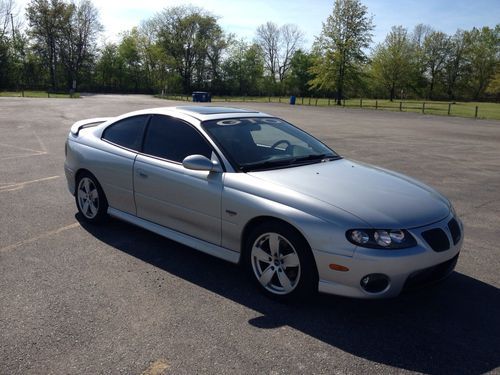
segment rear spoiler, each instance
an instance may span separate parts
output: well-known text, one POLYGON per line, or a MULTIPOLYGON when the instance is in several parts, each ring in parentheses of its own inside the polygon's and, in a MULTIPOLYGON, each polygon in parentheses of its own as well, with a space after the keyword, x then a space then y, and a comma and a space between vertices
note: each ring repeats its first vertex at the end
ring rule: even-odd
POLYGON ((82 120, 78 121, 72 125, 70 131, 74 136, 78 136, 80 130, 84 128, 96 126, 105 122, 114 118, 110 117, 103 117, 101 118, 94 118, 82 120))

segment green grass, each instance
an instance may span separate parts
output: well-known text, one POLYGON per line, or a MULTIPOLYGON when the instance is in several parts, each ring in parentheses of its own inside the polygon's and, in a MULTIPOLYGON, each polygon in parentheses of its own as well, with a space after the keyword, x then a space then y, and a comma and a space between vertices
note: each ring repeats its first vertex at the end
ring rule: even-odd
MULTIPOLYGON (((500 120, 500 103, 482 102, 458 102, 436 101, 412 100, 395 100, 392 102, 388 100, 362 99, 349 99, 342 102, 344 106, 350 108, 357 108, 421 113, 425 114, 460 117, 471 118, 476 118, 476 106, 477 108, 477 119, 500 120)), ((260 97, 238 96, 213 96, 211 102, 220 102, 229 103, 233 102, 280 103, 288 104, 290 97, 260 97)), ((319 106, 336 106, 335 100, 326 98, 322 98, 296 97, 296 105, 319 106)), ((175 100, 191 101, 190 95, 171 95, 163 96, 157 95, 157 97, 166 99, 175 100)))
MULTIPOLYGON (((35 98, 71 98, 71 94, 55 93, 48 93, 45 91, 24 91, 24 97, 35 98)), ((0 97, 23 97, 23 92, 7 91, 0 91, 0 97)), ((79 93, 73 94, 73 98, 78 98, 80 97, 79 93)))
MULTIPOLYGON (((475 118, 476 114, 476 106, 477 108, 477 118, 482 119, 491 119, 500 120, 500 103, 470 102, 448 102, 438 101, 408 100, 402 101, 396 100, 392 102, 388 100, 380 100, 376 101, 371 99, 362 99, 362 108, 379 109, 397 111, 423 113, 427 114, 448 116, 448 110, 450 116, 464 117, 469 118, 475 118)), ((345 101, 345 107, 360 107, 360 99, 351 99, 345 101)))
MULTIPOLYGON (((487 119, 500 120, 500 103, 476 102, 457 102, 435 101, 413 100, 395 100, 391 102, 387 100, 363 99, 349 99, 342 102, 348 108, 356 108, 371 109, 421 113, 427 114, 448 116, 448 109, 450 109, 450 116, 470 118, 475 118, 476 105, 478 108, 477 119, 487 119), (425 106, 422 112, 422 108, 425 101, 425 106)), ((211 102, 220 102, 229 103, 233 102, 280 103, 288 104, 290 97, 260 97, 238 96, 213 96, 211 102)), ((332 99, 322 98, 296 97, 296 105, 319 106, 335 106, 335 101, 332 99)), ((166 99, 190 101, 192 97, 185 95, 170 95, 161 97, 166 99)))

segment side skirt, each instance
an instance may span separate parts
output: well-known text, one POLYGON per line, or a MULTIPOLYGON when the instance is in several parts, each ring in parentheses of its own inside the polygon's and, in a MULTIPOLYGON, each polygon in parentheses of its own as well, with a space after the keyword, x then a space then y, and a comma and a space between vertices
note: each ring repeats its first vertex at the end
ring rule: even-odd
POLYGON ((140 227, 177 242, 213 256, 217 257, 232 263, 238 263, 240 258, 240 253, 218 246, 196 238, 179 232, 154 223, 116 209, 109 207, 108 212, 109 215, 140 227))

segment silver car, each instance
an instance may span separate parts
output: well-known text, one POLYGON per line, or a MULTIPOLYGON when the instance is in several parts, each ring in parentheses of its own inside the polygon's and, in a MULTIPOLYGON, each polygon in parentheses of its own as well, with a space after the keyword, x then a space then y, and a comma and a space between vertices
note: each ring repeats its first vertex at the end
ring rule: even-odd
POLYGON ((181 106, 137 111, 113 118, 98 118, 80 121, 72 126, 66 144, 65 171, 69 190, 75 197, 77 207, 83 219, 97 224, 110 215, 230 262, 243 264, 259 288, 268 295, 278 299, 295 299, 310 295, 316 291, 358 298, 395 297, 404 290, 441 280, 452 272, 456 264, 463 239, 463 226, 448 200, 430 187, 401 174, 345 159, 315 138, 283 120, 263 113, 235 108, 204 106, 181 106))

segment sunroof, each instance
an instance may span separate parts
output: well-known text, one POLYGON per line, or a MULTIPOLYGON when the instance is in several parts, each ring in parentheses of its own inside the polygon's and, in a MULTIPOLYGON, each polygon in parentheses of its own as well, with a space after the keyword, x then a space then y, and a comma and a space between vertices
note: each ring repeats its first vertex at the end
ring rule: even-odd
POLYGON ((205 115, 213 114, 236 113, 257 113, 257 111, 254 111, 236 108, 226 107, 204 106, 179 106, 177 108, 182 110, 205 115))

